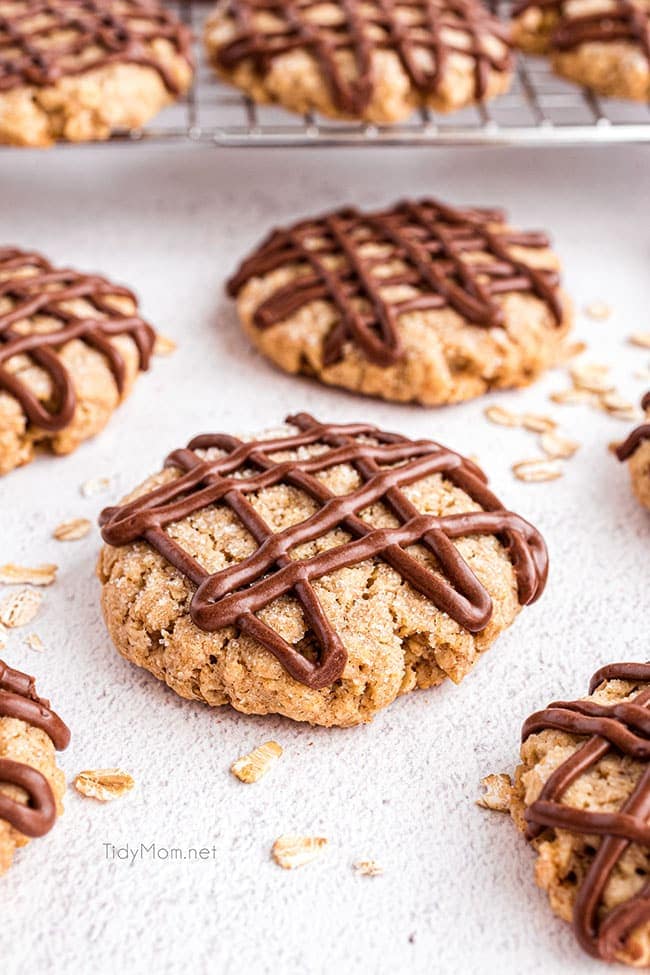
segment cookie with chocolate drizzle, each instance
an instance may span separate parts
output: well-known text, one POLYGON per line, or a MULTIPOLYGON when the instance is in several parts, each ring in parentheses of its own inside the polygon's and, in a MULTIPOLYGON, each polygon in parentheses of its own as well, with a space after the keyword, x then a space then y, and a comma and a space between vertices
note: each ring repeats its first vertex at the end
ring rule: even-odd
POLYGON ((57 767, 55 751, 65 749, 70 741, 70 730, 50 707, 49 702, 37 695, 34 679, 0 661, 0 874, 4 873, 11 865, 16 848, 24 846, 33 838, 42 837, 50 830, 63 810, 62 801, 65 785, 64 773, 57 767))
POLYGON ((249 440, 223 434, 202 435, 168 456, 164 471, 149 479, 118 507, 105 510, 100 518, 106 546, 99 561, 103 611, 112 638, 119 652, 163 680, 183 696, 256 714, 275 712, 315 724, 349 726, 368 719, 402 693, 450 679, 457 684, 523 607, 541 596, 547 576, 547 552, 540 534, 520 516, 506 510, 488 487, 485 475, 474 463, 432 441, 385 433, 364 423, 328 424, 299 413, 280 431, 249 440))
POLYGON ((645 102, 650 98, 650 0, 562 0, 523 0, 514 7, 512 31, 514 43, 527 52, 548 55, 557 74, 608 97, 616 97, 645 102))
POLYGON ((55 454, 67 454, 102 429, 117 406, 127 396, 139 371, 148 369, 156 333, 137 313, 137 300, 131 291, 100 276, 53 266, 43 255, 9 247, 0 247, 0 476, 32 459, 36 445, 49 447, 55 454))
POLYGON ((47 146, 59 139, 78 141, 105 139, 114 131, 140 127, 167 104, 181 96, 189 86, 193 72, 190 32, 186 26, 157 0, 0 0, 0 142, 30 146, 47 146))
POLYGON ((641 401, 642 408, 646 413, 646 421, 631 432, 624 442, 619 445, 616 451, 619 461, 628 463, 633 489, 641 504, 650 510, 650 390, 641 401))
POLYGON ((559 359, 571 321, 570 303, 560 287, 559 263, 544 232, 511 229, 502 210, 454 207, 433 199, 402 202, 380 211, 365 212, 349 207, 273 231, 243 263, 228 283, 228 293, 236 298, 241 323, 254 344, 284 371, 317 377, 321 382, 392 400, 434 405, 469 399, 493 389, 526 385, 559 359))
POLYGON ((555 702, 528 718, 522 728, 521 765, 516 769, 510 812, 537 852, 536 881, 548 894, 552 908, 563 919, 572 923, 577 942, 593 957, 640 967, 650 966, 650 698, 650 663, 617 663, 600 668, 591 679, 588 695, 580 700, 555 702))
POLYGON ((479 0, 344 0, 340 3, 317 0, 221 0, 206 24, 205 39, 208 55, 218 74, 259 102, 276 102, 290 110, 302 113, 317 111, 331 117, 357 119, 377 123, 392 123, 409 116, 418 107, 447 112, 495 97, 509 88, 514 67, 507 30, 479 0))

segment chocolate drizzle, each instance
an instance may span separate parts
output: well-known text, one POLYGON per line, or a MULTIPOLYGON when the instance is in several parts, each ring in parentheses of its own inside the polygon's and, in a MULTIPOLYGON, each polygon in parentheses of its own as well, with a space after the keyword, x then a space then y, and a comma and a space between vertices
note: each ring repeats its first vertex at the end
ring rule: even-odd
POLYGON ((591 13, 580 15, 564 12, 566 4, 564 0, 525 0, 514 7, 513 16, 518 17, 531 8, 556 11, 559 21, 552 31, 550 39, 550 48, 559 51, 571 50, 585 43, 604 43, 618 41, 625 41, 637 44, 650 64, 650 15, 643 7, 629 0, 611 0, 611 6, 591 13))
MULTIPOLYGON (((579 889, 574 908, 573 923, 575 934, 583 948, 593 956, 612 961, 624 949, 626 940, 634 929, 650 920, 650 882, 644 884, 634 896, 601 917, 604 892, 615 866, 632 842, 650 847, 650 685, 645 687, 635 695, 633 700, 607 705, 585 700, 554 703, 527 719, 522 730, 522 740, 547 728, 589 737, 548 779, 537 800, 526 809, 525 816, 528 824, 527 837, 532 840, 549 828, 603 837, 579 889), (562 804, 562 796, 574 782, 612 751, 628 756, 647 765, 633 792, 617 812, 595 812, 562 804)), ((650 681, 650 663, 619 663, 601 668, 592 678, 589 690, 590 695, 605 681, 620 680, 649 685, 650 681)))
POLYGON ((182 476, 123 506, 106 509, 100 517, 103 539, 110 545, 123 546, 143 539, 197 586, 190 605, 191 619, 208 633, 233 625, 269 649, 293 678, 315 689, 329 686, 341 677, 348 655, 319 602, 313 582, 337 570, 373 558, 381 558, 441 610, 473 633, 482 630, 492 617, 492 598, 452 542, 464 536, 492 534, 500 536, 515 566, 520 604, 532 603, 543 591, 547 573, 547 552, 539 532, 517 515, 507 511, 488 489, 484 473, 471 462, 432 441, 415 441, 362 424, 322 424, 305 413, 286 418, 297 432, 267 440, 244 442, 226 434, 202 435, 168 457, 165 465, 180 469, 182 476), (257 550, 242 561, 211 574, 164 531, 166 526, 218 502, 230 508, 257 543, 257 550), (310 518, 274 533, 246 496, 281 483, 300 489, 320 506, 310 518), (478 502, 483 510, 439 516, 421 514, 400 489, 437 472, 478 502), (286 593, 299 601, 305 619, 319 646, 319 661, 312 663, 255 614, 286 593), (359 475, 362 484, 347 495, 334 495, 316 475, 340 464, 350 464, 359 475), (295 547, 317 539, 340 527, 351 536, 350 540, 305 559, 292 557, 295 547), (359 514, 380 501, 399 521, 398 527, 377 529, 359 514), (430 570, 405 549, 418 542, 434 556, 438 567, 430 570), (205 460, 197 452, 217 447, 223 454, 215 459, 205 460), (295 460, 275 460, 273 454, 296 451, 295 460), (313 456, 305 456, 304 449, 313 445, 326 448, 313 456))
POLYGON ((112 298, 127 298, 136 305, 135 296, 126 288, 114 285, 98 275, 87 275, 68 269, 56 269, 41 255, 10 248, 0 248, 0 387, 17 399, 30 423, 43 430, 54 432, 64 429, 73 418, 76 406, 76 396, 72 378, 57 350, 72 339, 80 339, 104 355, 121 394, 124 388, 126 365, 120 352, 110 338, 119 335, 129 335, 137 346, 140 369, 147 370, 155 338, 154 330, 138 315, 119 311, 112 298), (21 354, 30 356, 34 363, 47 372, 53 386, 53 405, 42 404, 18 374, 10 372, 5 365, 11 358, 21 354), (40 331, 32 320, 37 316, 46 316, 58 325, 51 331, 40 331), (69 306, 71 301, 82 299, 91 307, 87 317, 82 317, 69 306))
POLYGON ((470 323, 487 328, 504 325, 504 313, 498 297, 509 292, 529 292, 547 303, 558 326, 564 318, 558 292, 558 272, 539 269, 512 255, 511 248, 544 248, 550 244, 546 235, 538 232, 522 232, 501 227, 506 217, 501 210, 457 209, 433 200, 399 203, 387 211, 365 214, 349 208, 297 224, 286 230, 276 230, 241 266, 227 284, 229 295, 236 296, 249 280, 295 264, 305 272, 277 289, 254 311, 254 326, 264 330, 282 321, 312 301, 327 300, 335 306, 339 317, 326 339, 323 354, 324 365, 332 365, 343 356, 346 342, 354 342, 369 360, 381 366, 391 366, 404 355, 399 325, 399 317, 410 312, 450 307, 470 323), (397 286, 408 286, 414 293, 399 300, 388 295, 397 286), (385 269, 396 262, 404 266, 391 272, 385 269))
MULTIPOLYGON (((8 759, 0 759, 0 783, 23 788, 28 796, 27 804, 20 803, 0 791, 0 817, 26 836, 34 837, 42 836, 50 830, 56 820, 56 803, 49 783, 43 774, 28 765, 8 759)), ((49 706, 49 702, 36 694, 34 679, 11 668, 0 660, 0 717, 14 718, 41 729, 49 736, 56 750, 64 750, 70 742, 70 730, 49 706)))
POLYGON ((450 58, 459 53, 474 60, 474 95, 479 101, 486 96, 491 71, 505 72, 511 69, 513 62, 507 29, 477 0, 345 0, 338 6, 339 18, 324 23, 317 21, 320 0, 229 0, 223 11, 234 21, 235 37, 221 48, 216 56, 217 64, 229 73, 245 62, 250 62, 261 76, 269 71, 275 58, 295 50, 306 50, 317 63, 328 85, 333 103, 345 115, 360 116, 368 106, 380 81, 372 56, 376 51, 389 50, 396 54, 414 89, 423 97, 434 95, 438 92, 450 58), (494 54, 487 39, 498 38, 506 48, 502 53, 494 54), (260 27, 256 20, 263 16, 275 20, 273 27, 260 27), (352 77, 346 67, 346 55, 354 65, 352 77))
POLYGON ((167 89, 174 95, 181 91, 174 75, 157 54, 153 45, 156 41, 167 40, 192 67, 191 38, 189 30, 175 15, 153 0, 16 0, 12 14, 0 16, 0 94, 23 85, 46 86, 53 85, 62 78, 80 75, 113 64, 133 64, 148 67, 157 71, 167 89))
MULTIPOLYGON (((643 442, 650 439, 650 421, 641 425, 631 432, 627 438, 616 450, 616 455, 620 461, 626 461, 637 451, 643 442)), ((641 406, 644 411, 650 411, 650 390, 642 399, 641 406)))

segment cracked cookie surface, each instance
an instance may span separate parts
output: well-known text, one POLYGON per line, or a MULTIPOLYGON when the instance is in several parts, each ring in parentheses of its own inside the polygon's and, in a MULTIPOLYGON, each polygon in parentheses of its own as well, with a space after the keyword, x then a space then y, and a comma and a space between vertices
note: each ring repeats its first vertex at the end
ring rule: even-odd
POLYGON ((616 453, 619 459, 628 465, 633 490, 640 503, 650 510, 650 390, 642 399, 642 407, 646 414, 646 421, 632 431, 625 441, 618 446, 616 453))
POLYGON ((128 290, 99 276, 53 266, 44 256, 16 248, 0 247, 0 476, 32 460, 36 449, 42 446, 59 455, 67 454, 103 429, 114 410, 128 394, 140 369, 147 369, 154 342, 154 330, 138 315, 136 297, 128 290))
POLYGON ((629 459, 628 463, 633 491, 641 504, 645 507, 650 510, 650 426, 648 426, 648 436, 629 459))
POLYGON ((533 845, 537 855, 535 874, 538 885, 547 893, 553 912, 572 924, 579 943, 591 955, 609 961, 618 961, 641 968, 650 965, 650 905, 647 894, 650 874, 650 833, 647 824, 650 796, 648 762, 650 758, 650 664, 629 664, 606 665, 592 677, 589 694, 575 702, 556 702, 527 720, 522 730, 521 764, 516 770, 510 808, 514 820, 533 845))
POLYGON ((102 515, 105 546, 98 564, 103 610, 110 636, 121 655, 147 669, 182 696, 255 714, 277 713, 316 724, 350 726, 367 720, 407 690, 436 686, 447 678, 458 684, 524 604, 540 595, 546 578, 546 552, 539 534, 516 515, 508 515, 487 488, 483 476, 470 462, 425 440, 413 442, 360 425, 322 425, 302 413, 286 428, 251 441, 217 435, 221 447, 207 446, 208 436, 169 456, 169 467, 149 479, 119 506, 102 515), (399 486, 386 487, 386 478, 396 477, 399 486))
POLYGON ((352 118, 378 123, 392 123, 409 116, 418 106, 448 112, 498 96, 510 87, 513 65, 507 29, 480 3, 473 0, 349 0, 341 4, 311 0, 221 0, 206 23, 205 40, 208 56, 218 74, 260 103, 274 102, 298 113, 316 111, 333 118, 352 118))
POLYGON ((77 142, 107 139, 113 131, 139 128, 166 105, 180 97, 190 85, 193 72, 189 31, 168 9, 152 0, 0 0, 0 143, 46 148, 59 139, 77 142))
POLYGON ((57 715, 49 709, 49 702, 36 696, 33 679, 0 661, 0 875, 7 871, 13 862, 15 851, 29 843, 32 838, 42 836, 52 828, 56 819, 63 811, 62 799, 65 789, 65 776, 56 764, 56 749, 66 748, 70 737, 69 731, 57 715))
POLYGON ((362 213, 350 207, 273 232, 243 263, 227 285, 245 332, 260 351, 285 371, 311 376, 325 383, 390 400, 437 405, 470 399, 494 389, 526 386, 559 360, 571 321, 571 303, 560 288, 559 263, 544 232, 522 232, 507 226, 503 211, 453 207, 436 200, 403 201, 382 212, 362 213))
POLYGON ((526 52, 549 56, 554 71, 562 77, 593 90, 601 95, 644 102, 650 98, 650 0, 540 0, 527 0, 516 8, 512 29, 514 43, 526 52))

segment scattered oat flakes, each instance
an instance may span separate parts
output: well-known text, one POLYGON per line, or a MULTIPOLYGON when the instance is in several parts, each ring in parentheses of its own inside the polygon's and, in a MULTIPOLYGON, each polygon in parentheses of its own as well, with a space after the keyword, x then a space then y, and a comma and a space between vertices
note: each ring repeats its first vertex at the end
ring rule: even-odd
POLYGON ((177 343, 172 339, 161 334, 157 334, 155 339, 154 352, 155 355, 166 356, 172 354, 177 348, 177 343))
POLYGON ((582 390, 599 394, 608 392, 614 388, 612 381, 608 378, 609 366, 603 364, 589 363, 583 363, 571 367, 569 371, 575 387, 582 390))
POLYGON ((43 642, 37 633, 31 632, 27 637, 25 642, 31 649, 38 652, 42 652, 45 650, 45 646, 43 642))
POLYGON ((610 317, 612 309, 609 305, 601 301, 595 301, 587 305, 584 310, 588 317, 597 320, 604 320, 610 317))
POLYGON ((32 589, 21 589, 11 593, 0 604, 0 623, 9 628, 20 627, 30 622, 37 614, 43 598, 41 593, 32 589))
POLYGON ((546 458, 536 458, 518 462, 512 465, 513 472, 518 479, 530 483, 549 481, 554 480, 562 476, 562 472, 559 466, 546 458))
POLYGON ((553 418, 543 415, 530 413, 526 413, 522 418, 522 424, 525 429, 532 432, 541 433, 551 432, 556 429, 558 424, 553 418))
POLYGON ((554 402, 560 405, 578 405, 582 404, 597 405, 599 401, 597 395, 592 392, 579 388, 570 388, 550 394, 550 399, 554 402))
POLYGON ((566 363, 577 356, 585 352, 587 348, 587 344, 582 341, 577 341, 565 344, 560 353, 558 364, 562 364, 566 363))
POLYGON ((34 567, 28 567, 20 566, 12 563, 8 563, 0 567, 0 583, 11 584, 28 584, 36 586, 49 586, 55 582, 58 566, 54 564, 44 564, 34 567))
POLYGON ((633 407, 629 409, 615 410, 607 410, 608 413, 612 418, 620 420, 627 423, 638 421, 640 413, 633 407))
POLYGON ((517 414, 513 413, 498 405, 492 405, 485 408, 484 413, 487 419, 496 424, 508 427, 519 427, 521 424, 521 417, 517 414))
POLYGON ((233 763, 230 770, 239 780, 245 783, 255 783, 266 774, 272 765, 283 753, 282 747, 276 742, 271 740, 266 742, 240 758, 233 763))
POLYGON ((80 539, 86 536, 89 532, 91 528, 91 523, 89 519, 85 518, 77 518, 67 520, 59 524, 53 531, 53 537, 58 540, 63 541, 71 541, 80 539))
POLYGON ((310 837, 294 835, 283 835, 274 842, 272 849, 272 855, 276 863, 284 869, 293 869, 304 865, 319 857, 321 850, 327 845, 328 841, 325 837, 310 837))
POLYGON ((100 477, 92 478, 84 482, 80 487, 81 494, 85 497, 91 497, 97 495, 106 491, 110 485, 112 479, 105 477, 100 477))
POLYGON ((109 801, 119 798, 134 787, 134 781, 131 775, 117 768, 109 768, 107 769, 87 770, 79 773, 74 780, 74 785, 78 792, 87 797, 96 799, 103 802, 109 801))
POLYGON ((551 458, 556 459, 567 459, 573 456, 580 447, 579 443, 561 435, 556 431, 550 431, 542 434, 540 438, 540 444, 545 453, 551 458))
POLYGON ((489 775, 482 779, 481 785, 484 787, 484 794, 478 799, 476 804, 483 808, 489 809, 494 811, 505 812, 509 812, 512 795, 512 783, 510 777, 504 773, 489 775))
POLYGON ((601 398, 601 404, 603 409, 611 415, 622 420, 634 420, 640 417, 640 413, 634 404, 624 399, 618 391, 614 390, 605 394, 601 398))
POLYGON ((646 367, 642 369, 638 369, 633 373, 634 379, 645 380, 650 380, 650 366, 646 366, 646 367))
POLYGON ((370 877, 379 876, 383 874, 383 868, 373 859, 355 861, 353 868, 358 875, 370 877))
POLYGON ((650 349, 650 331, 646 332, 639 332, 631 334, 628 338, 629 343, 635 346, 647 349, 650 349))

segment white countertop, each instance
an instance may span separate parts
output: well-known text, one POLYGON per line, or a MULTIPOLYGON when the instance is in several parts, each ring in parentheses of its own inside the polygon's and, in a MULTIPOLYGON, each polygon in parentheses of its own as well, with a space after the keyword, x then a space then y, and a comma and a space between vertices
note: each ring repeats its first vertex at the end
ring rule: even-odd
POLYGON ((127 798, 104 806, 68 791, 65 814, 51 834, 19 853, 2 887, 2 975, 39 971, 58 973, 238 972, 323 973, 585 973, 605 970, 583 954, 533 883, 533 855, 508 818, 475 807, 482 775, 515 767, 522 719, 554 698, 580 696, 595 668, 616 659, 648 659, 648 557, 650 518, 633 502, 626 472, 605 449, 609 440, 622 438, 630 426, 583 407, 551 407, 546 394, 567 384, 562 371, 524 392, 491 397, 508 407, 552 411, 583 446, 560 481, 538 485, 520 484, 510 473, 511 462, 538 453, 532 435, 490 425, 482 417, 485 400, 439 411, 382 404, 279 374, 248 347, 221 285, 240 257, 274 225, 344 202, 375 206, 405 195, 430 194, 456 203, 503 204, 521 227, 550 229, 578 309, 597 299, 615 310, 605 323, 578 316, 577 336, 589 342, 592 360, 612 362, 621 389, 636 399, 645 385, 631 376, 650 356, 623 341, 632 330, 650 329, 650 153, 643 149, 531 151, 223 151, 121 147, 0 153, 0 238, 131 285, 139 294, 144 315, 180 345, 174 356, 157 360, 103 434, 67 459, 43 458, 1 481, 0 562, 58 562, 61 571, 33 625, 47 647, 41 655, 25 646, 26 629, 13 631, 2 657, 38 676, 39 687, 73 729, 72 745, 60 758, 69 781, 82 769, 118 765, 133 773, 137 787, 127 798), (68 545, 51 540, 51 529, 66 517, 95 517, 99 509, 158 467, 166 453, 200 431, 258 431, 303 407, 326 419, 362 419, 415 436, 431 436, 480 458, 504 502, 543 530, 552 556, 547 593, 499 640, 463 684, 406 696, 360 729, 325 730, 188 703, 114 653, 101 620, 94 569, 99 534, 68 545), (273 839, 286 832, 323 834, 330 845, 318 862, 285 873, 269 859, 273 839), (270 737, 284 745, 285 755, 263 782, 245 787, 227 771, 234 758, 270 737), (215 848, 207 861, 107 860, 105 845, 215 848), (113 476, 108 494, 83 499, 78 488, 88 477, 113 476), (350 866, 359 858, 375 858, 385 869, 381 878, 358 877, 350 866))

